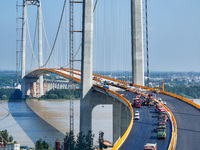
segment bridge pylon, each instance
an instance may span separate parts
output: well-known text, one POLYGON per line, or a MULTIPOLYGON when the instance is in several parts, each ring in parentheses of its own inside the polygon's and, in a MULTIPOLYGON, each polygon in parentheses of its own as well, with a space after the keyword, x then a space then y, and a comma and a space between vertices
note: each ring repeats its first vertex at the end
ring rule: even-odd
POLYGON ((92 98, 91 96, 92 80, 93 74, 92 76, 93 67, 92 62, 93 64, 93 0, 86 0, 88 1, 83 1, 83 23, 82 42, 82 50, 81 69, 81 93, 80 112, 80 131, 82 131, 87 134, 88 130, 91 130, 91 116, 87 110, 90 110, 90 106, 88 102, 90 102, 92 98), (89 115, 88 117, 86 116, 89 115))
MULTIPOLYGON (((41 13, 41 0, 23 0, 23 22, 22 43, 22 64, 21 68, 22 86, 21 91, 22 89, 22 98, 25 98, 25 88, 26 82, 24 78, 26 70, 25 71, 26 57, 26 34, 27 16, 27 5, 35 5, 37 6, 38 16, 38 51, 39 57, 38 55, 39 61, 39 68, 42 68, 43 64, 42 46, 42 30, 41 13)), ((40 75, 39 78, 40 96, 44 95, 43 94, 43 75, 40 75)))
POLYGON ((143 20, 142 13, 142 0, 131 0, 131 28, 132 46, 132 80, 133 84, 135 84, 144 86, 144 60, 143 43, 143 23, 142 18, 143 20))

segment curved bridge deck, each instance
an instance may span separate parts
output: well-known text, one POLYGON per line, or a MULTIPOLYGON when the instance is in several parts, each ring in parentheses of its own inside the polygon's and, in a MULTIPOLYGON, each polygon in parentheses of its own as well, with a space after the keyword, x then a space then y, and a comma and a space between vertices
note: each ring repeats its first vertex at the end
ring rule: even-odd
POLYGON ((157 94, 157 97, 161 97, 163 100, 167 102, 167 106, 171 111, 176 119, 178 131, 177 141, 176 150, 193 150, 200 149, 200 141, 199 143, 200 137, 200 111, 196 108, 195 107, 190 105, 185 102, 173 97, 167 95, 161 94, 157 94))
MULTIPOLYGON (((167 128, 167 138, 165 139, 157 139, 157 133, 153 130, 157 127, 158 119, 158 113, 155 112, 155 107, 153 106, 149 108, 147 106, 143 106, 140 108, 135 108, 134 106, 133 110, 136 111, 138 110, 140 113, 140 120, 135 120, 133 126, 133 127, 128 137, 121 147, 120 146, 120 150, 141 150, 146 143, 157 143, 157 149, 160 150, 164 150, 168 149, 170 143, 172 130, 171 129, 171 125, 170 121, 168 121, 167 128)), ((125 98, 131 102, 133 98, 137 97, 135 96, 137 95, 131 92, 123 92, 119 91, 118 93, 123 93, 125 98)))
MULTIPOLYGON (((192 106, 187 103, 180 100, 167 95, 162 94, 158 94, 157 97, 161 97, 163 100, 167 102, 167 106, 171 111, 173 113, 177 123, 178 128, 177 143, 176 150, 188 150, 199 149, 200 145, 199 138, 200 140, 200 111, 196 108, 192 106)), ((132 129, 128 137, 120 149, 142 149, 143 145, 148 142, 158 142, 158 149, 167 149, 167 145, 169 144, 169 139, 161 141, 162 140, 156 141, 156 139, 155 134, 153 130, 155 127, 155 122, 157 118, 155 114, 153 109, 152 109, 145 108, 141 109, 141 120, 136 122, 134 120, 134 124, 132 129)), ((34 72, 34 71, 27 75, 29 76, 33 75, 34 76, 44 72, 52 72, 57 73, 64 76, 69 77, 69 70, 65 69, 39 69, 34 72)), ((77 82, 80 82, 80 72, 77 70, 75 70, 75 77, 77 82)), ((129 95, 129 94, 125 97, 129 100, 131 99, 129 98, 136 97, 133 95, 129 95)), ((168 135, 170 135, 171 130, 168 130, 168 135)), ((115 92, 116 90, 117 89, 111 87, 115 92)), ((115 78, 113 81, 116 82, 115 78)), ((105 79, 108 79, 106 76, 105 79)), ((97 76, 99 75, 94 75, 97 76)))

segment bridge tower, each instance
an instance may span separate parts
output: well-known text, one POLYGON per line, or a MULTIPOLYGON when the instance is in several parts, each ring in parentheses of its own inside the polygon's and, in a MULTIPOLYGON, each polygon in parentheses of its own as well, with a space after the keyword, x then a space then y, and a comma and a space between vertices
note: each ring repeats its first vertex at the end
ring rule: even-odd
POLYGON ((92 66, 93 60, 93 0, 84 0, 83 3, 83 22, 82 45, 82 50, 81 69, 81 95, 80 114, 80 131, 82 131, 86 134, 88 130, 91 130, 91 107, 90 103, 92 99, 91 94, 92 82, 92 78, 93 64, 92 66))
POLYGON ((142 5, 142 0, 131 0, 131 28, 132 46, 132 80, 133 84, 142 85, 143 87, 144 83, 144 55, 143 48, 143 28, 142 5))
MULTIPOLYGON (((26 33, 27 15, 27 5, 35 5, 37 6, 38 16, 38 43, 39 65, 39 66, 37 67, 42 68, 43 64, 42 47, 42 30, 41 13, 41 1, 39 0, 23 0, 23 22, 22 43, 22 62, 21 73, 22 79, 24 78, 25 74, 26 58, 25 60, 26 54, 26 33)), ((42 74, 39 78, 39 82, 40 96, 43 95, 43 78, 42 74)), ((22 80, 22 98, 25 98, 25 82, 26 81, 22 80)))

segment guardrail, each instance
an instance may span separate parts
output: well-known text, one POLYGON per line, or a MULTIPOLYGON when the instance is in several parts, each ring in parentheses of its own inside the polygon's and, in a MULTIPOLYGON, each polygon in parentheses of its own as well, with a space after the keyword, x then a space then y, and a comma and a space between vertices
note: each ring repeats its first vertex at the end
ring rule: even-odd
POLYGON ((183 101, 197 108, 198 109, 200 109, 200 105, 197 104, 192 101, 190 101, 190 100, 175 94, 168 92, 164 91, 160 91, 160 93, 161 93, 174 97, 183 101))
POLYGON ((115 92, 100 86, 96 85, 94 85, 94 86, 104 90, 111 93, 115 95, 121 99, 126 103, 127 103, 131 111, 132 116, 131 119, 130 123, 127 129, 124 134, 120 139, 114 146, 112 149, 113 150, 115 150, 119 148, 123 143, 128 136, 130 132, 133 125, 133 118, 134 116, 133 109, 129 101, 119 94, 115 92))

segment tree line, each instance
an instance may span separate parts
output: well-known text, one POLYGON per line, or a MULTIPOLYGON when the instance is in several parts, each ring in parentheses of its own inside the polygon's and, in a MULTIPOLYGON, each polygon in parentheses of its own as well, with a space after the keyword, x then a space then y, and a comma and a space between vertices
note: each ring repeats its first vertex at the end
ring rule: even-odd
POLYGON ((179 95, 183 97, 192 99, 192 98, 196 99, 194 98, 200 98, 200 86, 192 86, 188 87, 184 86, 177 86, 171 87, 167 85, 165 85, 165 91, 166 91, 179 95))
POLYGON ((69 89, 53 89, 51 90, 47 92, 45 92, 47 93, 39 98, 40 99, 69 99, 67 100, 72 99, 80 99, 81 92, 79 91, 81 90, 74 90, 70 91, 69 89), (70 93, 71 91, 71 96, 73 97, 70 97, 70 93))
MULTIPOLYGON (((64 145, 65 149, 76 150, 92 150, 94 146, 93 145, 93 141, 94 135, 90 129, 85 135, 83 132, 79 132, 76 139, 72 131, 66 133, 66 135, 64 139, 64 145)), ((39 139, 39 140, 35 142, 35 149, 38 150, 44 150, 48 149, 51 150, 56 149, 52 147, 51 143, 47 143, 45 140, 39 139)), ((105 132, 100 131, 99 134, 99 149, 102 150, 103 148, 107 148, 107 146, 103 144, 104 138, 103 139, 104 133, 105 132)), ((56 139, 55 143, 60 141, 59 140, 59 139, 56 139)), ((53 147, 56 147, 56 143, 55 146, 53 147)), ((60 146, 59 149, 61 148, 60 146)))
POLYGON ((3 100, 20 100, 22 96, 22 94, 20 90, 18 89, 0 89, 0 99, 3 100))

